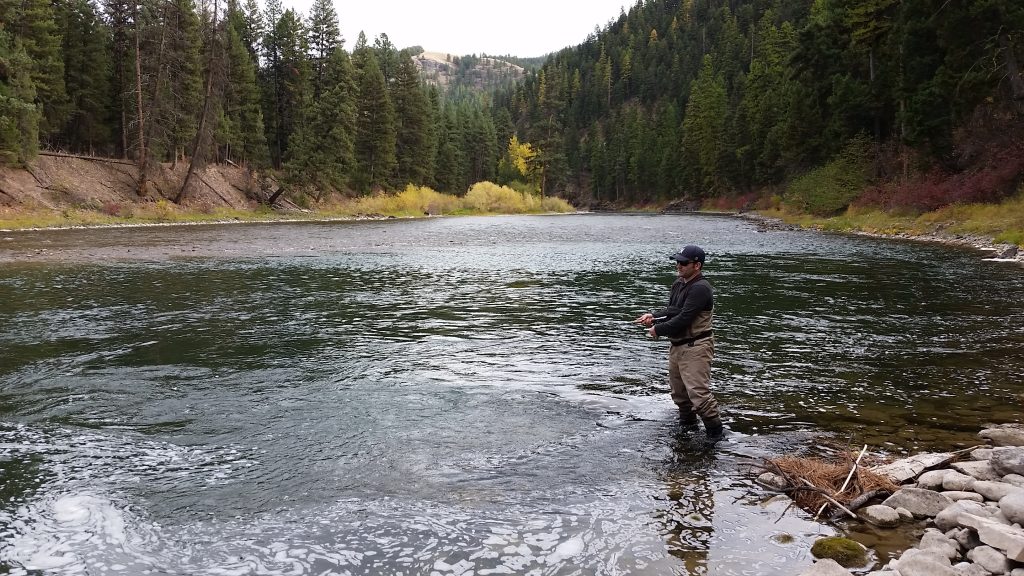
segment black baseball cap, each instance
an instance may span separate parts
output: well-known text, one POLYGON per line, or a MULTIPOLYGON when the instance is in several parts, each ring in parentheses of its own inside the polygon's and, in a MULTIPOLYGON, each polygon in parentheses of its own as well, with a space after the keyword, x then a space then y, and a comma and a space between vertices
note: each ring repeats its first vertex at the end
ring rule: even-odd
POLYGON ((674 261, 686 264, 690 262, 699 262, 703 264, 706 258, 706 255, 703 249, 695 245, 687 245, 676 253, 668 257, 674 261))

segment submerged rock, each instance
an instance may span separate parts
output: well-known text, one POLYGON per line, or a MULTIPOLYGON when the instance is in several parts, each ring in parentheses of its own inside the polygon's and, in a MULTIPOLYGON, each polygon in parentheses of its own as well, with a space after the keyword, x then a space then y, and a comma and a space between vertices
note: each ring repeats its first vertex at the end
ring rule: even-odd
POLYGON ((811 548, 811 552, 814 557, 821 559, 830 559, 834 560, 844 567, 861 566, 867 562, 866 549, 863 545, 851 539, 840 537, 828 537, 817 540, 811 548))
POLYGON ((991 441, 994 446, 1024 446, 1024 429, 1016 425, 1003 425, 983 430, 979 434, 980 437, 991 441))

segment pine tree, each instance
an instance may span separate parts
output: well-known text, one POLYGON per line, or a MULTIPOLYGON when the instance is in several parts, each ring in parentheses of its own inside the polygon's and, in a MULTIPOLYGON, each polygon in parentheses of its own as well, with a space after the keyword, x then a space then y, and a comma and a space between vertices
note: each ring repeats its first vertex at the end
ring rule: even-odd
POLYGON ((30 58, 19 41, 15 40, 0 25, 0 164, 22 165, 34 157, 38 149, 38 133, 39 113, 35 103, 36 94, 31 75, 32 63, 30 58))
POLYGON ((417 68, 407 53, 403 52, 403 57, 399 63, 395 80, 390 91, 395 110, 396 124, 396 152, 397 166, 395 182, 399 187, 409 183, 424 185, 430 171, 429 125, 430 121, 428 97, 422 89, 417 68))
POLYGON ((322 97, 315 99, 307 98, 289 150, 285 169, 293 183, 312 188, 317 191, 317 201, 328 190, 339 190, 347 185, 350 177, 355 172, 356 92, 353 67, 346 52, 338 46, 326 65, 322 97))
POLYGON ((309 42, 309 56, 312 68, 314 98, 318 98, 323 90, 324 79, 329 60, 337 48, 341 47, 343 43, 341 38, 337 15, 332 0, 314 0, 307 27, 309 42))
POLYGON ((66 92, 69 98, 70 113, 59 139, 62 145, 71 150, 93 154, 100 152, 107 154, 113 153, 110 107, 113 97, 110 81, 112 77, 111 48, 108 40, 109 31, 102 21, 96 8, 90 0, 69 0, 64 10, 63 33, 63 54, 66 92))
MULTIPOLYGON (((295 128, 298 114, 303 108, 303 103, 311 89, 307 42, 301 21, 293 10, 289 9, 284 11, 274 23, 264 42, 266 66, 263 70, 264 98, 264 116, 273 167, 280 167, 286 155, 290 136, 295 128)), ((273 0, 268 3, 268 19, 281 6, 273 0)))
POLYGON ((48 0, 23 0, 16 2, 0 2, 0 22, 19 43, 29 59, 27 64, 41 109, 38 129, 42 140, 46 141, 62 129, 68 117, 69 109, 64 81, 64 68, 61 50, 61 34, 57 22, 53 4, 48 0))
POLYGON ((255 66, 239 31, 244 26, 242 13, 236 9, 229 13, 229 24, 226 31, 227 51, 227 80, 224 90, 224 98, 215 138, 218 148, 218 158, 225 161, 231 160, 253 168, 261 168, 270 164, 255 66))
POLYGON ((683 160, 688 177, 687 184, 697 197, 704 198, 725 191, 720 161, 722 156, 727 117, 726 92, 723 79, 714 71, 711 56, 705 56, 703 68, 692 86, 683 124, 682 149, 683 160))
POLYGON ((385 188, 390 182, 397 163, 395 154, 396 140, 396 125, 394 108, 386 86, 384 77, 378 65, 375 54, 371 51, 365 54, 364 67, 358 72, 359 84, 357 104, 357 137, 355 147, 355 152, 357 163, 357 173, 354 183, 356 188, 364 192, 379 188, 385 188))

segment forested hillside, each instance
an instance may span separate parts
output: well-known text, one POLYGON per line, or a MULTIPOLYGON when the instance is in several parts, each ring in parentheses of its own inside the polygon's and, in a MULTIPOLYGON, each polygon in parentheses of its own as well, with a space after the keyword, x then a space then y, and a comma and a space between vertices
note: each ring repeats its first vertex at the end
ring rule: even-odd
POLYGON ((371 43, 362 35, 346 50, 332 0, 316 0, 307 16, 282 7, 281 1, 159 0, 0 0, 0 164, 22 165, 42 149, 129 159, 137 165, 139 194, 146 196, 157 166, 188 167, 175 201, 187 200, 192 175, 208 163, 229 163, 277 176, 287 193, 319 199, 328 191, 358 194, 401 188, 410 183, 462 195, 473 182, 492 180, 568 197, 581 205, 633 205, 682 199, 692 206, 723 198, 737 207, 759 197, 815 214, 833 214, 853 202, 918 211, 966 200, 994 201, 1017 190, 1024 170, 1024 79, 1024 3, 1001 0, 642 0, 612 23, 511 82, 514 66, 495 71, 496 92, 486 94, 473 75, 484 58, 465 56, 451 59, 461 79, 445 91, 422 79, 413 58, 421 48, 398 50, 383 33, 371 43))
POLYGON ((684 197, 696 200, 769 190, 782 193, 791 206, 825 214, 837 211, 853 200, 925 210, 956 200, 995 200, 1015 190, 1024 171, 1022 116, 1024 84, 1019 65, 1024 54, 1024 3, 1001 0, 813 0, 647 0, 636 4, 626 15, 577 46, 554 55, 534 77, 499 96, 497 104, 509 110, 520 136, 538 148, 546 186, 599 202, 631 203, 684 197))
POLYGON ((397 49, 383 33, 371 45, 361 33, 349 52, 339 34, 338 17, 331 0, 316 0, 308 17, 282 7, 280 0, 266 3, 210 0, 198 5, 192 0, 26 0, 0 2, 0 163, 19 166, 31 160, 39 149, 131 159, 139 166, 139 193, 144 196, 160 163, 190 167, 175 201, 187 200, 191 175, 208 163, 230 163, 276 174, 291 192, 319 197, 327 190, 360 193, 415 184, 463 194, 473 182, 493 179, 512 126, 507 117, 497 128, 485 97, 465 91, 444 93, 423 83, 408 51, 397 49))

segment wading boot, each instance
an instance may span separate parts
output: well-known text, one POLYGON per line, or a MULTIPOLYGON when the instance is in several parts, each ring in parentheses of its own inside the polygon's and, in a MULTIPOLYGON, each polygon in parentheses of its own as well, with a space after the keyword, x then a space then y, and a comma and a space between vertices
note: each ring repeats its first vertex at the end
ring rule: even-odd
POLYGON ((685 431, 696 431, 698 428, 698 418, 696 414, 689 410, 681 409, 679 411, 679 423, 681 428, 685 431))
POLYGON ((715 416, 716 417, 704 418, 703 421, 707 438, 710 442, 716 442, 724 438, 724 427, 719 417, 715 416))

